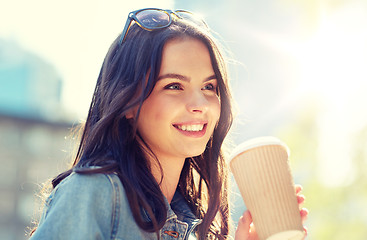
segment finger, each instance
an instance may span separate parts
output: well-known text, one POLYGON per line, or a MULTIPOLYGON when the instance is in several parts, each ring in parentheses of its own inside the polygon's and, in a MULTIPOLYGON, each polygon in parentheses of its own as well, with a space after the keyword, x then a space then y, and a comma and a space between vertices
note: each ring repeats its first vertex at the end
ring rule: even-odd
POLYGON ((300 193, 303 189, 303 187, 301 185, 297 184, 295 184, 295 188, 296 194, 300 193))
POLYGON ((252 218, 250 213, 248 210, 244 212, 243 216, 240 217, 235 235, 235 240, 237 240, 248 239, 249 235, 250 227, 251 222, 252 224, 252 218))
POLYGON ((308 232, 308 228, 304 226, 303 225, 303 230, 305 233, 305 239, 307 236, 308 232))
POLYGON ((297 195, 297 200, 299 205, 302 205, 305 201, 305 196, 301 194, 297 195))
POLYGON ((308 234, 308 228, 304 226, 303 227, 303 236, 302 240, 305 240, 308 234))
POLYGON ((258 234, 257 234, 255 226, 252 219, 251 212, 247 211, 249 212, 245 214, 248 214, 249 218, 250 222, 251 221, 248 235, 248 239, 246 240, 259 240, 258 234))
POLYGON ((245 217, 246 221, 247 222, 252 223, 253 222, 252 217, 252 216, 249 210, 247 210, 245 211, 243 216, 245 217))
POLYGON ((307 220, 309 212, 308 209, 304 208, 303 207, 300 211, 301 219, 302 219, 302 223, 303 223, 307 220))

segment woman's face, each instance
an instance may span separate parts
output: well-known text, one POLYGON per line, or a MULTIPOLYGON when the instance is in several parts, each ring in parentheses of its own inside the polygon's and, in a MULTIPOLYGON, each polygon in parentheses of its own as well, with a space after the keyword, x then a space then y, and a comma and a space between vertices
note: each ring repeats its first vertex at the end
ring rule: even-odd
POLYGON ((150 96, 143 102, 137 125, 139 133, 159 160, 162 159, 183 158, 197 156, 203 153, 218 121, 220 116, 220 100, 217 94, 217 82, 212 65, 208 49, 201 41, 191 38, 181 38, 168 41, 164 47, 162 55, 162 63, 157 82, 150 96))

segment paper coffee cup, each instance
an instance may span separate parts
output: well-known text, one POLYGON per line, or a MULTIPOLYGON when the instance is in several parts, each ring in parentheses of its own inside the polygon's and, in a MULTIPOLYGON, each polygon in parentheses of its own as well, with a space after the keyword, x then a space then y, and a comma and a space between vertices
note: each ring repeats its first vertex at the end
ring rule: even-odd
POLYGON ((235 148, 230 158, 230 167, 245 203, 252 216, 254 225, 258 234, 260 240, 286 240, 290 239, 294 240, 303 239, 304 234, 294 183, 289 164, 289 150, 287 146, 277 138, 271 137, 260 137, 244 142, 235 148))

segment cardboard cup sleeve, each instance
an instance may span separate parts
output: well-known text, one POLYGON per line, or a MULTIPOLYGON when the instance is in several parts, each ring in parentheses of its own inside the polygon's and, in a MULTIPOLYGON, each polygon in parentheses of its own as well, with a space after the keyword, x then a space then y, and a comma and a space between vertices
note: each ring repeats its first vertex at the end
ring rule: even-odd
POLYGON ((296 240, 304 238, 304 234, 294 183, 289 164, 289 150, 287 146, 277 138, 271 137, 260 137, 245 142, 239 145, 233 152, 230 158, 230 167, 240 191, 243 199, 252 216, 254 225, 260 240, 285 240, 289 239, 296 240))

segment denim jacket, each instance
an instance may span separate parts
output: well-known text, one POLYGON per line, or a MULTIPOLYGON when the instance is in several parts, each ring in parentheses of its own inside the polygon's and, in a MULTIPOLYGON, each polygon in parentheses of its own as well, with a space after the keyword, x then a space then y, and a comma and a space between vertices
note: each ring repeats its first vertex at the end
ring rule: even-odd
MULTIPOLYGON (((125 191, 117 175, 113 174, 81 174, 73 173, 63 180, 51 193, 47 200, 37 229, 31 237, 32 240, 39 239, 66 239, 70 240, 77 239, 117 239, 130 240, 157 239, 156 233, 149 233, 144 231, 139 228, 134 219, 128 203, 125 191)), ((166 223, 159 233, 162 240, 174 239, 177 240, 189 240, 196 239, 194 232, 197 225, 201 223, 191 211, 182 195, 176 191, 171 204, 166 201, 168 211, 166 223)))

